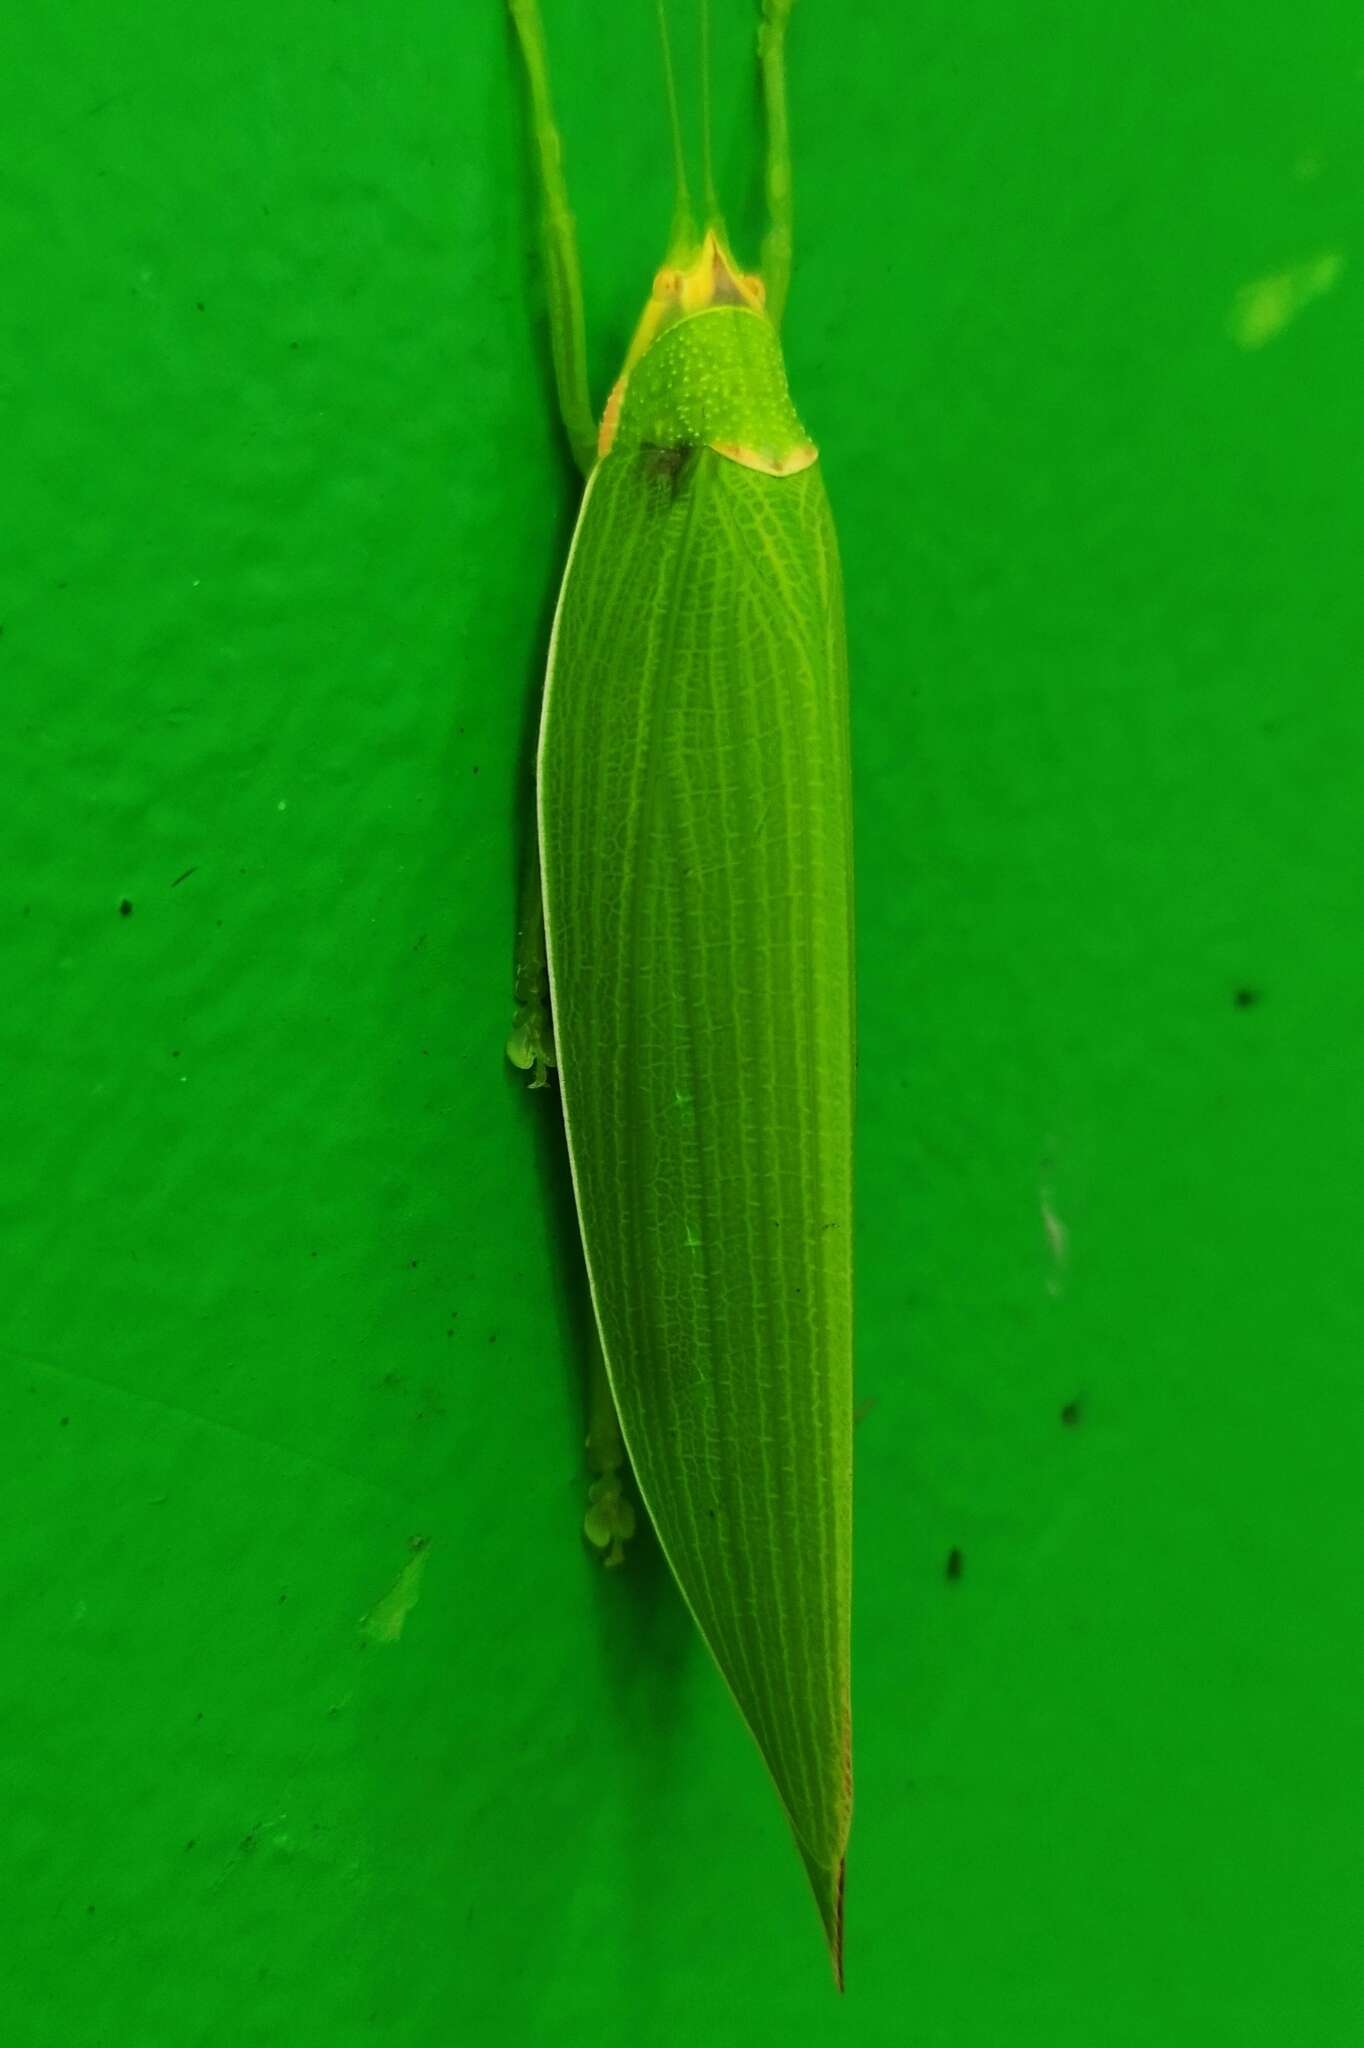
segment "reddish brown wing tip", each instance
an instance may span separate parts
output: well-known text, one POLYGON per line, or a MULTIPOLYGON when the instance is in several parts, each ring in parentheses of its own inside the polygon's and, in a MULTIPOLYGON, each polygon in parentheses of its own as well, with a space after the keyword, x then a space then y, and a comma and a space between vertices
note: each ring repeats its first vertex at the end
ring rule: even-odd
POLYGON ((837 1989, 842 1994, 845 1989, 844 1962, 844 1894, 846 1859, 840 1859, 836 1880, 835 1906, 832 1927, 829 1934, 830 1955, 837 1989))
POLYGON ((845 1858, 841 1857, 836 1865, 822 1864, 802 1852, 825 1936, 836 1985, 841 1993, 844 1988, 844 1964, 843 1959, 845 1858))

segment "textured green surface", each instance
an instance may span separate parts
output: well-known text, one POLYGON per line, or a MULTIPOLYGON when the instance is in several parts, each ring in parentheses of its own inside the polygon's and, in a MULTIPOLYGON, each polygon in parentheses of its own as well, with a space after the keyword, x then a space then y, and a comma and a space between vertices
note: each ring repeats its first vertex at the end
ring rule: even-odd
POLYGON ((670 447, 696 442, 728 450, 740 448, 772 468, 810 462, 808 439, 788 393, 777 333, 769 321, 730 306, 703 322, 688 318, 653 342, 650 355, 630 373, 614 445, 640 444, 670 447))
MULTIPOLYGON (((662 1551, 755 1736, 792 1823, 839 1970, 843 1862, 849 1826, 854 1084, 848 689, 837 543, 819 464, 777 478, 699 447, 682 466, 660 467, 659 445, 631 443, 628 396, 618 441, 589 482, 556 620, 538 765, 540 834, 556 1047, 583 1245, 622 1431, 662 1551)), ((759 317, 725 309, 696 315, 678 334, 759 317)))
MULTIPOLYGON (((16 2048, 185 2043, 784 2042, 1340 2048, 1364 2027, 1361 1750, 1360 863, 1364 33, 1346 1, 1013 15, 989 3, 798 7, 791 81, 801 205, 787 361, 839 509, 853 651, 861 986, 856 1818, 848 1882, 848 1997, 835 2001, 775 1801, 655 1559, 608 1581, 582 1556, 577 1292, 560 1173, 535 1100, 500 1066, 532 697, 574 495, 547 394, 517 73, 496 5, 108 7, 11 8, 0 33, 4 475, 0 680, 7 712, 3 1390, 7 1453, 0 2012, 16 2048)), ((648 8, 546 0, 605 391, 663 244, 669 196, 648 8)), ((738 16, 719 18, 721 175, 756 196, 738 16)))

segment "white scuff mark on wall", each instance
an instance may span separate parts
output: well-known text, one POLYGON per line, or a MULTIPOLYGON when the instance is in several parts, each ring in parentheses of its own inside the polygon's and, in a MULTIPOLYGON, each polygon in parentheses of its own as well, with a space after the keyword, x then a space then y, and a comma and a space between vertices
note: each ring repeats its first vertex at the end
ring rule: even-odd
POLYGON ((369 1641, 392 1644, 400 1639, 408 1616, 417 1603, 428 1555, 426 1539, 414 1537, 411 1544, 412 1554, 387 1592, 361 1620, 361 1632, 369 1641))
POLYGON ((1066 1225, 1057 1212, 1054 1203, 1053 1189, 1044 1181, 1039 1188, 1040 1213, 1047 1245, 1051 1260, 1051 1268, 1046 1282, 1048 1293, 1058 1297, 1064 1287, 1069 1258, 1069 1233, 1066 1225))
POLYGON ((1236 294, 1227 323, 1233 340, 1243 349, 1255 351, 1276 338, 1307 306, 1333 289, 1346 266, 1343 251, 1324 251, 1300 263, 1247 283, 1236 294))

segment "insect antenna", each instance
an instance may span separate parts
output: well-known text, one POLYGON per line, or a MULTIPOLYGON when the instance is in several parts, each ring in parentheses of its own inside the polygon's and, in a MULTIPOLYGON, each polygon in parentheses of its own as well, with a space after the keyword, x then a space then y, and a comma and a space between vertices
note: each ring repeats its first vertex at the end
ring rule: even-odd
POLYGON ((693 245, 696 239, 695 220, 686 169, 677 92, 665 0, 657 0, 657 14, 667 103, 671 130, 674 162, 675 192, 671 242, 672 249, 678 256, 693 245))
POLYGON ((722 218, 717 195, 714 176, 712 130, 711 33, 710 0, 700 0, 699 22, 700 34, 700 62, 703 168, 703 200, 707 226, 718 226, 722 218))

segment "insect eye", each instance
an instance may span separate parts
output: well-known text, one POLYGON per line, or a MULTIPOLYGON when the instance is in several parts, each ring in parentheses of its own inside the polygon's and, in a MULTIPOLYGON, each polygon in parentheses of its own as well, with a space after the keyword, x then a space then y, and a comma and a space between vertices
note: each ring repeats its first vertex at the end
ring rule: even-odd
POLYGON ((681 281, 679 272, 674 268, 666 267, 657 271, 653 284, 653 297, 665 299, 678 297, 681 281))
POLYGON ((767 293, 765 283, 761 275, 755 273, 745 275, 742 281, 744 286, 757 306, 761 307, 765 305, 767 293))

